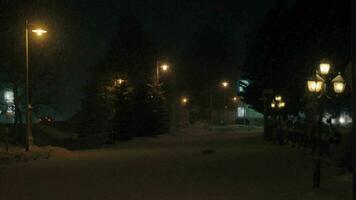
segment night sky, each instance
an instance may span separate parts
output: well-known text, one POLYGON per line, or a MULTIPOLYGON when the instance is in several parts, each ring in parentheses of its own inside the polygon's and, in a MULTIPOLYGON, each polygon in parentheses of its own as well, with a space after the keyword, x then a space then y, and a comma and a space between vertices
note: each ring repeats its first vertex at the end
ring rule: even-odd
MULTIPOLYGON (((80 100, 82 96, 81 88, 85 85, 88 74, 88 68, 96 63, 99 59, 103 58, 111 40, 112 36, 115 32, 120 16, 131 15, 136 16, 140 21, 144 29, 151 37, 156 47, 169 56, 169 59, 174 60, 178 59, 183 53, 184 47, 189 45, 189 41, 197 29, 204 25, 210 25, 232 38, 234 48, 229 54, 231 60, 242 65, 244 62, 246 43, 247 39, 255 34, 266 12, 274 6, 277 0, 252 0, 248 1, 244 0, 225 1, 221 0, 208 0, 202 1, 180 0, 159 0, 145 1, 141 0, 119 1, 103 1, 73 0, 68 5, 78 18, 73 20, 74 25, 79 27, 75 35, 73 35, 73 49, 68 64, 63 72, 60 76, 61 87, 56 100, 53 113, 56 119, 60 120, 68 118, 80 109, 80 100)), ((295 1, 289 0, 289 4, 295 1)))

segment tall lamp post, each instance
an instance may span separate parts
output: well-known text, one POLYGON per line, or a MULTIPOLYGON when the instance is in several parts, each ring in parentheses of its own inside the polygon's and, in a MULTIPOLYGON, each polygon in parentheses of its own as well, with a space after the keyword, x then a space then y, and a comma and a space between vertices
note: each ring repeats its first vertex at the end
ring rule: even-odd
POLYGON ((319 110, 318 115, 319 113, 318 122, 319 127, 318 130, 318 138, 319 150, 318 155, 315 162, 315 166, 313 176, 313 188, 320 188, 321 169, 321 165, 322 147, 321 149, 322 141, 322 130, 323 124, 322 120, 324 111, 324 104, 327 99, 331 99, 344 92, 346 84, 343 78, 339 72, 337 76, 332 76, 330 72, 331 68, 331 64, 325 61, 319 64, 319 68, 316 72, 315 76, 311 79, 307 81, 307 88, 309 92, 314 93, 318 101, 319 110))
MULTIPOLYGON (((276 96, 275 96, 270 105, 271 109, 275 110, 277 112, 279 110, 283 109, 286 105, 287 104, 283 101, 282 96, 278 95, 276 96)), ((277 133, 281 133, 277 135, 280 140, 279 141, 281 145, 283 143, 283 139, 281 129, 282 129, 281 118, 280 120, 281 116, 278 114, 281 112, 279 112, 275 115, 275 119, 277 122, 277 133)))
POLYGON ((224 114, 223 121, 224 119, 223 123, 225 124, 226 116, 226 111, 227 107, 226 102, 226 91, 229 86, 229 82, 227 81, 223 81, 222 80, 221 85, 224 91, 223 100, 224 112, 223 112, 224 114))
MULTIPOLYGON (((29 24, 28 20, 26 20, 25 29, 25 44, 26 64, 26 122, 27 126, 26 130, 26 151, 30 151, 31 146, 33 145, 32 126, 32 108, 30 94, 30 90, 29 69, 29 30, 30 26, 33 26, 33 24, 29 24)), ((41 28, 37 28, 30 30, 34 33, 39 37, 46 33, 47 33, 47 31, 41 28)))
POLYGON ((221 83, 222 87, 224 90, 224 102, 223 100, 224 105, 224 109, 226 109, 227 108, 226 103, 226 89, 228 88, 229 84, 230 83, 226 81, 222 81, 221 83))

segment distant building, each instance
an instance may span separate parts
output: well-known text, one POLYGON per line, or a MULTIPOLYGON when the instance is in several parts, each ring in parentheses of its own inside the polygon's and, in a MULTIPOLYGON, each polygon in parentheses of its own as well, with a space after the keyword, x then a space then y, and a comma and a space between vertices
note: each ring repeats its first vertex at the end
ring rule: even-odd
POLYGON ((251 83, 251 81, 247 79, 239 79, 241 80, 237 80, 236 89, 237 96, 239 97, 239 101, 235 112, 235 123, 241 124, 262 125, 263 121, 263 114, 260 113, 251 108, 251 106, 244 102, 244 96, 247 90, 247 88, 251 83))

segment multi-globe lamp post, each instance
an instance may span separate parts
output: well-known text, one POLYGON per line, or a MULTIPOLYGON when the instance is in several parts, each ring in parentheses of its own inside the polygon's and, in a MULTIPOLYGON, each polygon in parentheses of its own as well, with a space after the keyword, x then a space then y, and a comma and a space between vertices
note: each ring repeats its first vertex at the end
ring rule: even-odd
MULTIPOLYGON (((278 96, 275 96, 271 103, 271 106, 270 104, 271 109, 276 110, 276 113, 278 109, 279 110, 283 109, 286 105, 286 104, 281 95, 276 95, 278 96)), ((278 116, 278 125, 280 129, 281 127, 281 125, 280 116, 278 116)))
MULTIPOLYGON (((25 47, 26 67, 26 122, 27 126, 26 127, 26 151, 29 151, 32 145, 33 145, 32 126, 32 108, 30 94, 30 88, 29 69, 30 71, 29 64, 29 30, 31 27, 35 27, 35 25, 31 24, 26 19, 25 30, 25 47)), ((35 28, 30 31, 35 34, 39 37, 43 36, 47 31, 41 28, 35 28)))
POLYGON ((324 112, 324 104, 326 99, 331 99, 336 97, 344 92, 346 84, 343 78, 340 73, 335 76, 331 70, 331 64, 327 61, 322 61, 319 65, 318 69, 313 77, 307 81, 307 88, 310 93, 314 94, 317 99, 319 108, 319 112, 318 123, 319 127, 317 136, 318 136, 319 151, 315 162, 315 166, 313 176, 313 188, 320 188, 321 167, 321 163, 322 149, 321 147, 322 143, 322 132, 323 122, 322 120, 324 112))

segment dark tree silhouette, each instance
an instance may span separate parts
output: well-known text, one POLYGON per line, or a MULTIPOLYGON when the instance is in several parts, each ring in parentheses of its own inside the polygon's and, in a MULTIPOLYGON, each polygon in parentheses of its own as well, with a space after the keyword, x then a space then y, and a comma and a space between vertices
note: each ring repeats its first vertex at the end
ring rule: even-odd
POLYGON ((273 89, 278 93, 282 94, 287 100, 288 108, 288 112, 293 113, 300 111, 304 105, 305 85, 307 79, 315 70, 319 62, 324 58, 331 60, 337 71, 343 72, 350 59, 350 15, 347 1, 315 1, 297 0, 295 4, 289 9, 283 1, 278 1, 278 5, 265 16, 264 23, 255 37, 249 40, 245 69, 247 75, 254 83, 249 87, 246 99, 251 105, 261 111, 262 109, 262 104, 259 100, 262 94, 262 90, 268 88, 273 89))
POLYGON ((168 121, 167 106, 165 102, 166 97, 162 90, 161 86, 156 84, 151 78, 155 70, 156 56, 155 49, 151 42, 147 33, 142 29, 140 24, 136 18, 131 16, 125 16, 120 19, 117 31, 103 60, 91 69, 91 76, 85 90, 85 97, 82 101, 81 121, 79 129, 82 135, 95 134, 106 132, 114 132, 114 139, 128 138, 134 136, 141 136, 150 135, 167 132, 168 121), (115 80, 124 79, 122 84, 115 86, 115 80))

